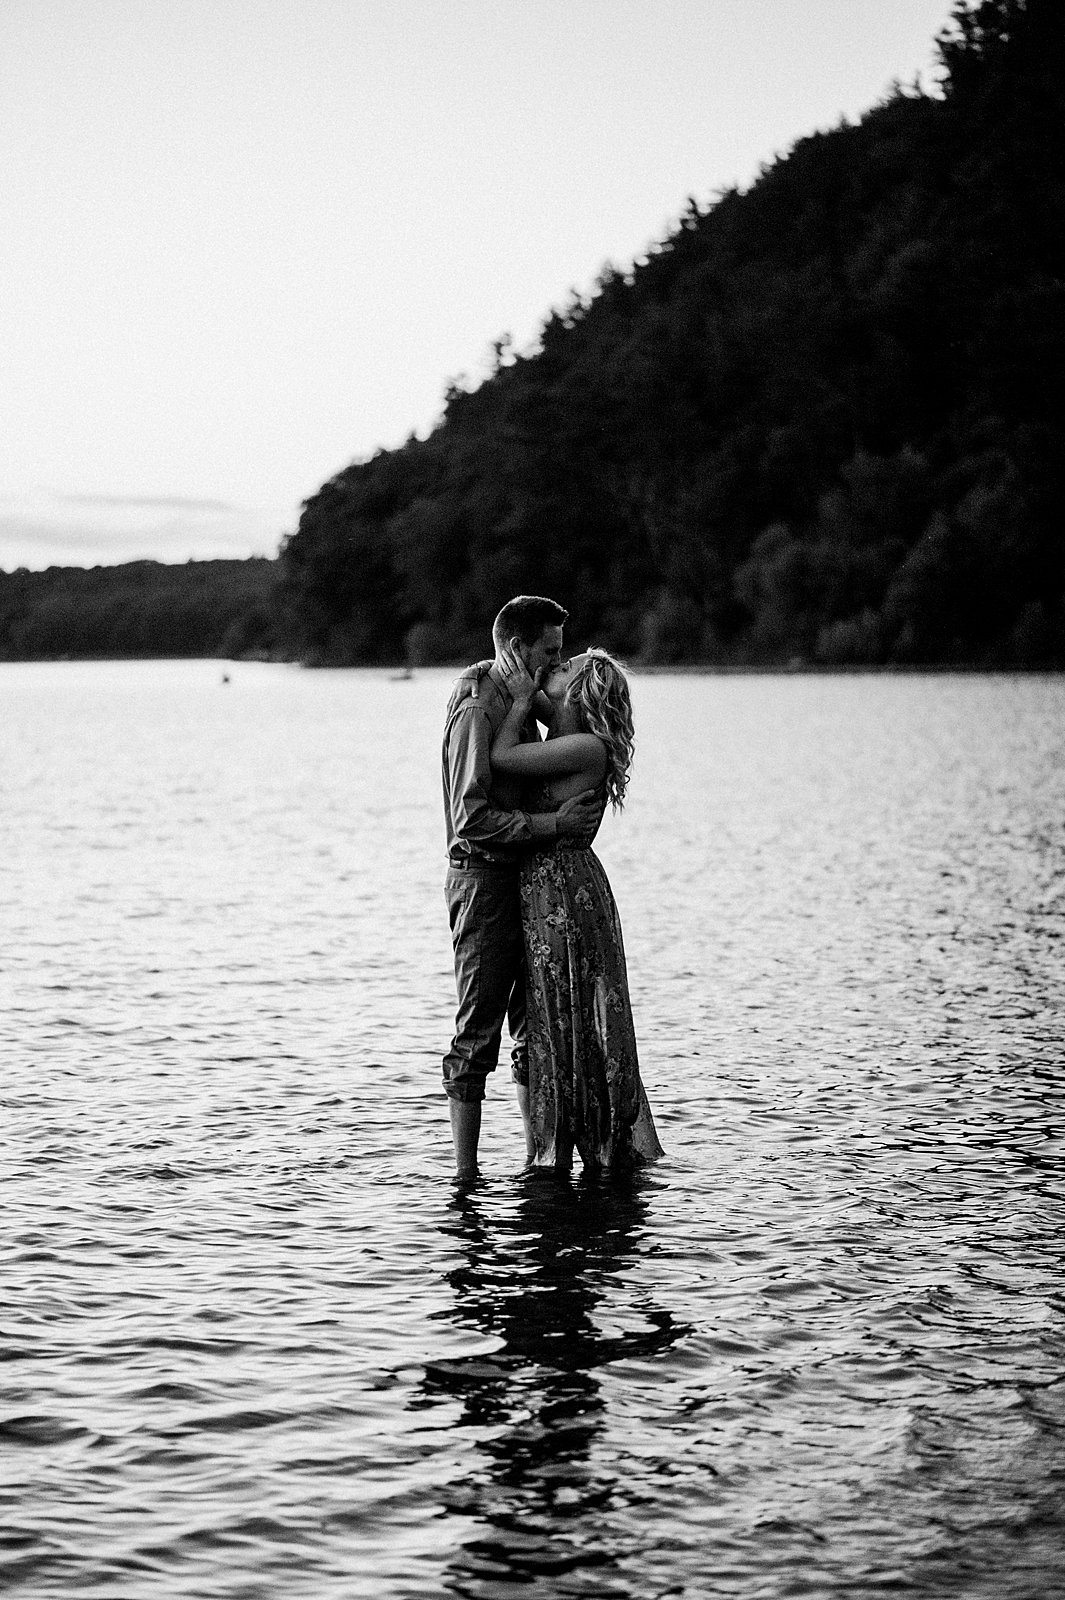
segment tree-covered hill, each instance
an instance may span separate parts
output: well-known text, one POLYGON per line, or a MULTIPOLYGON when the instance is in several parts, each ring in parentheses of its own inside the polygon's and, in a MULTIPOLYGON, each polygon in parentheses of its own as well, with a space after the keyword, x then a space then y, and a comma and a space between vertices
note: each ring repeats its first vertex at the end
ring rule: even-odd
POLYGON ((571 608, 573 641, 594 640, 648 661, 1065 664, 1064 438, 1065 304, 1065 9, 1058 0, 973 0, 959 6, 941 44, 941 95, 899 90, 855 124, 803 139, 749 188, 688 209, 673 232, 629 272, 608 271, 592 295, 548 316, 536 352, 515 355, 500 340, 496 371, 476 389, 450 388, 441 421, 428 437, 347 467, 310 499, 281 559, 301 653, 322 662, 432 661, 482 655, 493 612, 516 591, 549 592, 571 608))
POLYGON ((247 560, 191 561, 183 565, 143 561, 91 568, 52 568, 42 571, 0 572, 0 660, 92 658, 267 655, 282 652, 276 561, 255 558, 247 560))

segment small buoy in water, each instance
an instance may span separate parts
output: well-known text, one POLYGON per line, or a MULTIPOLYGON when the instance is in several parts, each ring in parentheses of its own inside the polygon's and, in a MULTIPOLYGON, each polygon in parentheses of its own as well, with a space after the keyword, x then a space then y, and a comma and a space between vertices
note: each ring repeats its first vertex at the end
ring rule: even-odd
POLYGON ((230 682, 230 676, 227 672, 222 674, 221 683, 224 685, 228 685, 230 682))

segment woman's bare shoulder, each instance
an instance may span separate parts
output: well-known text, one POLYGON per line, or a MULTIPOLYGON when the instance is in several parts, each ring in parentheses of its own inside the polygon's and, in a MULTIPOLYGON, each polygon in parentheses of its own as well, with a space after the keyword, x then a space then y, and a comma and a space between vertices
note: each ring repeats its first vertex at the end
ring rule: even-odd
POLYGON ((565 737, 572 741, 572 748, 575 754, 579 753, 590 769, 594 767, 601 773, 605 772, 608 760, 607 746, 599 736, 588 732, 579 732, 565 737))

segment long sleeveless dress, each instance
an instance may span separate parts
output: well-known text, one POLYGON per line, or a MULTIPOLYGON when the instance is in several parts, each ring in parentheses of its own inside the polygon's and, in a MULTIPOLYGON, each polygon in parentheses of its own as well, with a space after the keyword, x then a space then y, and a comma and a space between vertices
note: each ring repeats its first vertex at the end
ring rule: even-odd
MULTIPOLYGON (((522 863, 520 891, 527 970, 527 1020, 530 1114, 536 1167, 555 1164, 557 1146, 568 1138, 587 1167, 620 1167, 660 1157, 663 1153, 639 1072, 620 920, 604 868, 590 847, 562 840, 553 849, 531 852, 522 863)), ((535 809, 548 810, 555 806, 545 789, 535 799, 535 809)))

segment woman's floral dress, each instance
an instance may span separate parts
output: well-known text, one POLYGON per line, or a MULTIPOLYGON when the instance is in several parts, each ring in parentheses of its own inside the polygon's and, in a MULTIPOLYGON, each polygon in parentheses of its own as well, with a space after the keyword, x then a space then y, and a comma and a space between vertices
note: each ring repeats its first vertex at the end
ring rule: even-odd
MULTIPOLYGON (((522 865, 520 892, 527 968, 527 1019, 530 1113, 536 1166, 555 1164, 557 1143, 574 1145, 586 1166, 621 1166, 636 1160, 653 1160, 663 1154, 639 1072, 620 921, 606 873, 591 848, 563 840, 554 849, 532 852, 522 865)), ((554 804, 545 792, 536 799, 536 810, 550 810, 554 804)))

